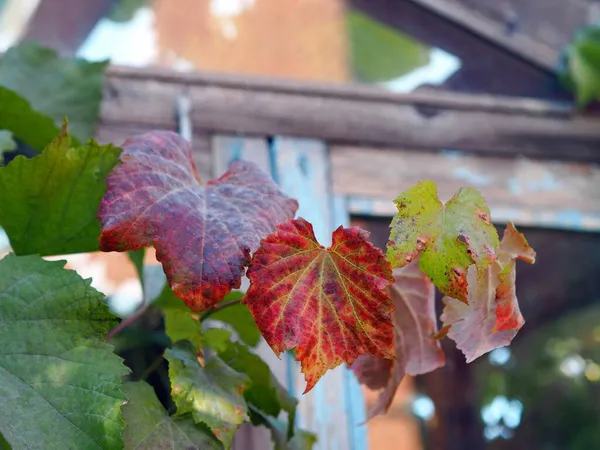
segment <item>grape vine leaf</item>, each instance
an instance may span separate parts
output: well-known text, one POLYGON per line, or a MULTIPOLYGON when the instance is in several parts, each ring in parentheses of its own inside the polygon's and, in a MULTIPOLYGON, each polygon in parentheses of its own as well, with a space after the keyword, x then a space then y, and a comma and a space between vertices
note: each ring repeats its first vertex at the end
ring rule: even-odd
POLYGON ((128 256, 130 260, 134 266, 142 287, 143 294, 145 298, 149 294, 146 292, 147 288, 145 280, 144 262, 146 251, 145 247, 140 249, 128 252, 128 256))
MULTIPOLYGON (((210 320, 217 320, 230 326, 236 333, 239 338, 249 346, 254 347, 260 342, 261 335, 255 322, 247 307, 241 304, 232 305, 220 310, 210 315, 210 320)), ((224 298, 223 302, 225 302, 242 299, 244 294, 238 291, 232 291, 224 298)))
POLYGON ((18 138, 35 150, 40 151, 50 143, 59 132, 59 128, 52 119, 34 110, 28 101, 15 92, 2 86, 2 82, 0 80, 0 128, 10 132, 16 138, 18 138))
MULTIPOLYGON (((0 59, 0 85, 17 93, 29 103, 32 109, 49 117, 57 125, 61 124, 65 116, 70 117, 73 134, 82 142, 94 136, 103 96, 105 70, 108 66, 108 61, 96 62, 89 62, 82 59, 58 57, 57 52, 33 42, 24 42, 7 50, 0 59)), ((37 133, 28 122, 28 129, 13 130, 3 125, 0 119, 0 127, 14 132, 15 136, 25 141, 30 133, 37 133), (24 135, 19 131, 25 131, 24 135)), ((50 141, 46 140, 39 150, 50 141)))
POLYGON ((275 232, 263 239, 259 248, 255 253, 247 272, 251 284, 244 299, 266 341, 278 356, 284 350, 296 348, 296 359, 300 362, 307 384, 305 393, 311 390, 324 373, 344 362, 351 364, 359 355, 368 354, 384 358, 394 359, 394 335, 391 317, 393 307, 386 288, 393 280, 391 268, 381 251, 368 242, 369 233, 359 228, 339 228, 333 232, 331 248, 326 249, 317 242, 311 224, 301 218, 278 225, 275 232))
POLYGON ((226 448, 230 448, 235 432, 240 424, 249 420, 247 406, 243 396, 244 391, 249 387, 250 381, 246 376, 237 372, 224 363, 219 357, 210 354, 205 357, 204 366, 201 366, 195 350, 191 344, 181 342, 164 352, 169 364, 169 377, 171 381, 171 392, 173 400, 177 407, 177 416, 191 414, 195 423, 202 423, 208 426, 217 438, 224 444, 226 448))
POLYGON ((203 343, 201 325, 199 317, 191 311, 183 301, 174 295, 171 288, 165 283, 161 294, 152 302, 153 306, 160 308, 163 311, 165 323, 165 332, 173 344, 182 340, 186 340, 194 344, 195 348, 200 349, 203 343))
POLYGON ((189 143, 175 132, 155 131, 128 139, 123 145, 122 163, 107 178, 108 190, 101 204, 99 213, 103 226, 100 247, 103 251, 136 250, 145 246, 155 245, 158 260, 162 262, 169 284, 176 295, 184 300, 194 312, 207 309, 219 301, 232 289, 240 286, 243 269, 249 262, 251 252, 257 248, 261 238, 271 232, 275 225, 293 217, 299 204, 285 195, 274 182, 252 162, 237 161, 218 179, 202 183, 192 160, 192 151, 189 143))
POLYGON ((445 305, 441 318, 448 336, 456 342, 457 346, 465 355, 468 363, 494 349, 505 346, 510 343, 524 323, 524 319, 520 311, 515 289, 516 274, 515 259, 521 259, 530 263, 535 262, 535 251, 531 248, 522 234, 516 230, 513 224, 509 222, 497 252, 498 260, 489 265, 481 275, 474 265, 469 267, 467 276, 469 295, 467 304, 447 296, 442 299, 445 305))
POLYGON ((313 434, 307 431, 296 428, 293 433, 293 437, 289 438, 286 423, 261 411, 251 406, 251 420, 254 425, 263 425, 271 430, 272 441, 274 445, 274 450, 311 450, 317 441, 317 437, 313 434))
POLYGON ((414 376, 430 372, 444 365, 445 357, 439 342, 435 337, 437 333, 437 323, 435 309, 435 289, 431 281, 420 271, 418 258, 404 267, 394 269, 393 273, 395 282, 389 289, 391 298, 395 308, 394 316, 396 359, 392 361, 365 355, 358 358, 352 368, 360 383, 374 390, 383 389, 379 397, 368 412, 368 419, 387 411, 393 399, 397 389, 405 373, 414 376))
POLYGON ((123 437, 125 444, 125 450, 142 450, 173 449, 202 450, 224 450, 223 446, 209 430, 205 430, 195 424, 189 415, 178 418, 170 416, 159 401, 152 387, 146 383, 141 381, 125 383, 123 387, 127 395, 128 401, 122 408, 122 413, 126 424, 123 437))
POLYGON ((44 448, 64 448, 67 441, 73 448, 123 448, 121 435, 124 425, 119 407, 126 401, 121 388, 121 377, 129 373, 119 357, 114 354, 111 347, 105 340, 105 334, 118 322, 105 305, 103 295, 92 288, 89 280, 83 280, 76 272, 64 269, 64 261, 47 262, 36 256, 21 256, 9 255, 0 261, 0 391, 0 432, 14 449, 39 448, 42 442, 44 448))
POLYGON ((111 145, 100 146, 93 141, 78 147, 72 147, 66 121, 58 136, 44 149, 43 153, 32 158, 17 157, 6 166, 0 168, 0 192, 8 192, 12 194, 0 197, 0 224, 8 234, 14 252, 20 255, 31 254, 50 255, 76 253, 97 250, 100 233, 100 224, 96 217, 98 206, 106 189, 104 178, 118 162, 120 149, 111 145))
POLYGON ((481 271, 495 259, 494 249, 499 245, 497 232, 490 220, 490 211, 485 201, 479 192, 473 188, 461 188, 445 205, 438 199, 436 185, 431 181, 422 181, 401 194, 395 201, 398 211, 391 224, 391 231, 387 249, 387 256, 393 267, 403 267, 420 255, 420 268, 432 281, 442 293, 466 302, 467 294, 466 272, 468 267, 474 262, 481 271))
POLYGON ((235 370, 248 376, 252 384, 243 394, 248 404, 273 417, 278 417, 283 409, 288 415, 288 432, 290 438, 293 433, 297 402, 279 382, 266 363, 257 355, 253 353, 243 344, 232 342, 219 352, 219 357, 227 364, 235 370))

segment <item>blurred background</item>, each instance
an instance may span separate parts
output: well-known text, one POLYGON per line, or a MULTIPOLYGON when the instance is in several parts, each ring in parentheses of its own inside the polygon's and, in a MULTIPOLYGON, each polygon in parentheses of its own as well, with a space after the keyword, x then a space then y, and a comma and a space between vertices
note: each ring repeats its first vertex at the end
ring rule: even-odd
MULTIPOLYGON (((112 64, 139 68, 160 67, 179 72, 200 71, 354 85, 369 85, 391 92, 409 92, 419 89, 502 95, 559 101, 571 99, 555 75, 563 50, 578 29, 597 20, 600 2, 593 0, 449 0, 443 1, 315 0, 0 0, 0 52, 24 39, 36 40, 66 56, 77 56, 91 60, 110 59, 112 64)), ((519 267, 517 289, 526 323, 510 347, 498 349, 469 365, 448 339, 442 343, 447 356, 447 366, 424 376, 405 378, 387 415, 373 419, 365 425, 369 450, 487 449, 591 450, 600 448, 600 238, 593 226, 582 226, 567 213, 544 226, 520 227, 538 254, 536 265, 519 267)), ((70 256, 69 263, 83 275, 93 277, 93 285, 110 296, 113 302, 139 300, 142 293, 133 268, 123 254, 87 254, 70 256)), ((351 221, 371 231, 374 242, 384 249, 391 215, 384 213, 368 214, 356 207, 351 213, 351 221)), ((540 179, 529 173, 526 178, 536 185, 520 192, 546 192, 545 202, 552 203, 552 183, 561 183, 561 179, 540 179)), ((477 183, 478 176, 494 176, 494 172, 461 171, 461 184, 477 183)), ((371 161, 373 174, 384 170, 386 158, 371 161)), ((596 162, 590 162, 581 173, 582 178, 597 170, 596 162)), ((367 407, 378 394, 363 390, 367 407)), ((599 207, 597 193, 587 202, 591 209, 599 207)), ((418 165, 411 168, 415 179, 424 178, 418 165)), ((0 247, 7 249, 9 243, 0 235, 0 247)), ((358 168, 359 162, 347 158, 347 165, 358 168)))

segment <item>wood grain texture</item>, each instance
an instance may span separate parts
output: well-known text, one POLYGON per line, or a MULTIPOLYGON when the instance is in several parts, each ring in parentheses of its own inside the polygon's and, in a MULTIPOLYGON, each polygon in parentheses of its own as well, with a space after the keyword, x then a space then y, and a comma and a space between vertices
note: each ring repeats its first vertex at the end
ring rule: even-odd
MULTIPOLYGON (((456 75, 460 75, 460 83, 456 79, 452 87, 462 92, 484 92, 502 95, 527 96, 556 99, 569 97, 558 81, 553 71, 512 52, 460 23, 434 11, 427 7, 412 0, 399 1, 393 0, 348 0, 350 6, 431 46, 440 48, 461 59, 462 66, 456 75), (503 73, 499 77, 499 67, 503 73)), ((470 15, 476 12, 475 8, 470 8, 470 15)))
POLYGON ((435 150, 446 148, 465 150, 491 155, 526 155, 531 157, 570 159, 584 161, 600 161, 600 118, 576 113, 569 106, 528 99, 513 99, 445 92, 404 94, 394 94, 371 88, 304 83, 228 76, 216 76, 114 68, 109 72, 105 100, 102 106, 102 127, 119 123, 162 128, 175 126, 175 99, 182 88, 186 88, 192 103, 191 118, 194 129, 206 133, 241 134, 263 136, 283 135, 297 137, 308 137, 339 144, 435 150))
POLYGON ((517 2, 509 0, 409 0, 428 9, 434 14, 439 14, 470 30, 481 38, 486 39, 515 54, 545 69, 555 71, 560 51, 570 40, 574 32, 588 22, 589 7, 586 2, 579 0, 564 1, 559 4, 549 5, 547 0, 531 0, 524 2, 517 2))
POLYGON ((110 10, 114 2, 110 0, 41 0, 37 8, 29 22, 23 40, 37 41, 46 46, 54 49, 64 56, 74 56, 80 47, 96 25, 110 10))
POLYGON ((462 186, 472 186, 480 190, 491 208, 493 220, 501 223, 511 220, 520 225, 600 231, 600 165, 554 161, 539 161, 522 158, 479 157, 456 152, 445 152, 428 154, 405 151, 333 147, 331 153, 332 188, 335 194, 347 196, 350 211, 355 214, 383 216, 394 215, 396 210, 393 200, 399 193, 424 179, 433 180, 438 186, 441 199, 446 200, 462 186))

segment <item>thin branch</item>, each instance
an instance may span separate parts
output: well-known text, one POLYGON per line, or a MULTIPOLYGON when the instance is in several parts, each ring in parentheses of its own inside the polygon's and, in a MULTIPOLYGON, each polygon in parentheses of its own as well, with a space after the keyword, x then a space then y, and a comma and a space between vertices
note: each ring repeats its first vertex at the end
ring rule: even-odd
POLYGON ((163 358, 163 354, 161 354, 150 364, 143 373, 140 378, 140 381, 146 381, 149 376, 162 364, 163 358))
POLYGON ((139 319, 147 310, 149 305, 144 303, 138 310, 123 320, 116 326, 108 332, 106 336, 106 340, 109 341, 121 332, 127 327, 139 319))
POLYGON ((207 310, 201 315, 200 320, 200 321, 204 321, 205 320, 213 314, 219 311, 234 305, 241 303, 241 299, 237 299, 235 300, 231 300, 226 302, 220 303, 207 310))

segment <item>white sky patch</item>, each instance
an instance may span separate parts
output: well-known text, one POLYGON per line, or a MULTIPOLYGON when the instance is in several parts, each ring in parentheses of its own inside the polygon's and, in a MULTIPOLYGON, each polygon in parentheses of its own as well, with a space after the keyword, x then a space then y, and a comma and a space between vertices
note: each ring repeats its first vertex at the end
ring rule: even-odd
POLYGON ((217 21, 220 27, 222 35, 229 40, 235 40, 238 36, 238 30, 235 20, 237 17, 253 7, 256 0, 211 0, 209 12, 217 21))
POLYGON ((411 92, 422 84, 441 84, 461 67, 460 59, 438 48, 433 48, 431 51, 429 64, 401 77, 379 84, 383 87, 391 91, 401 93, 411 92))

